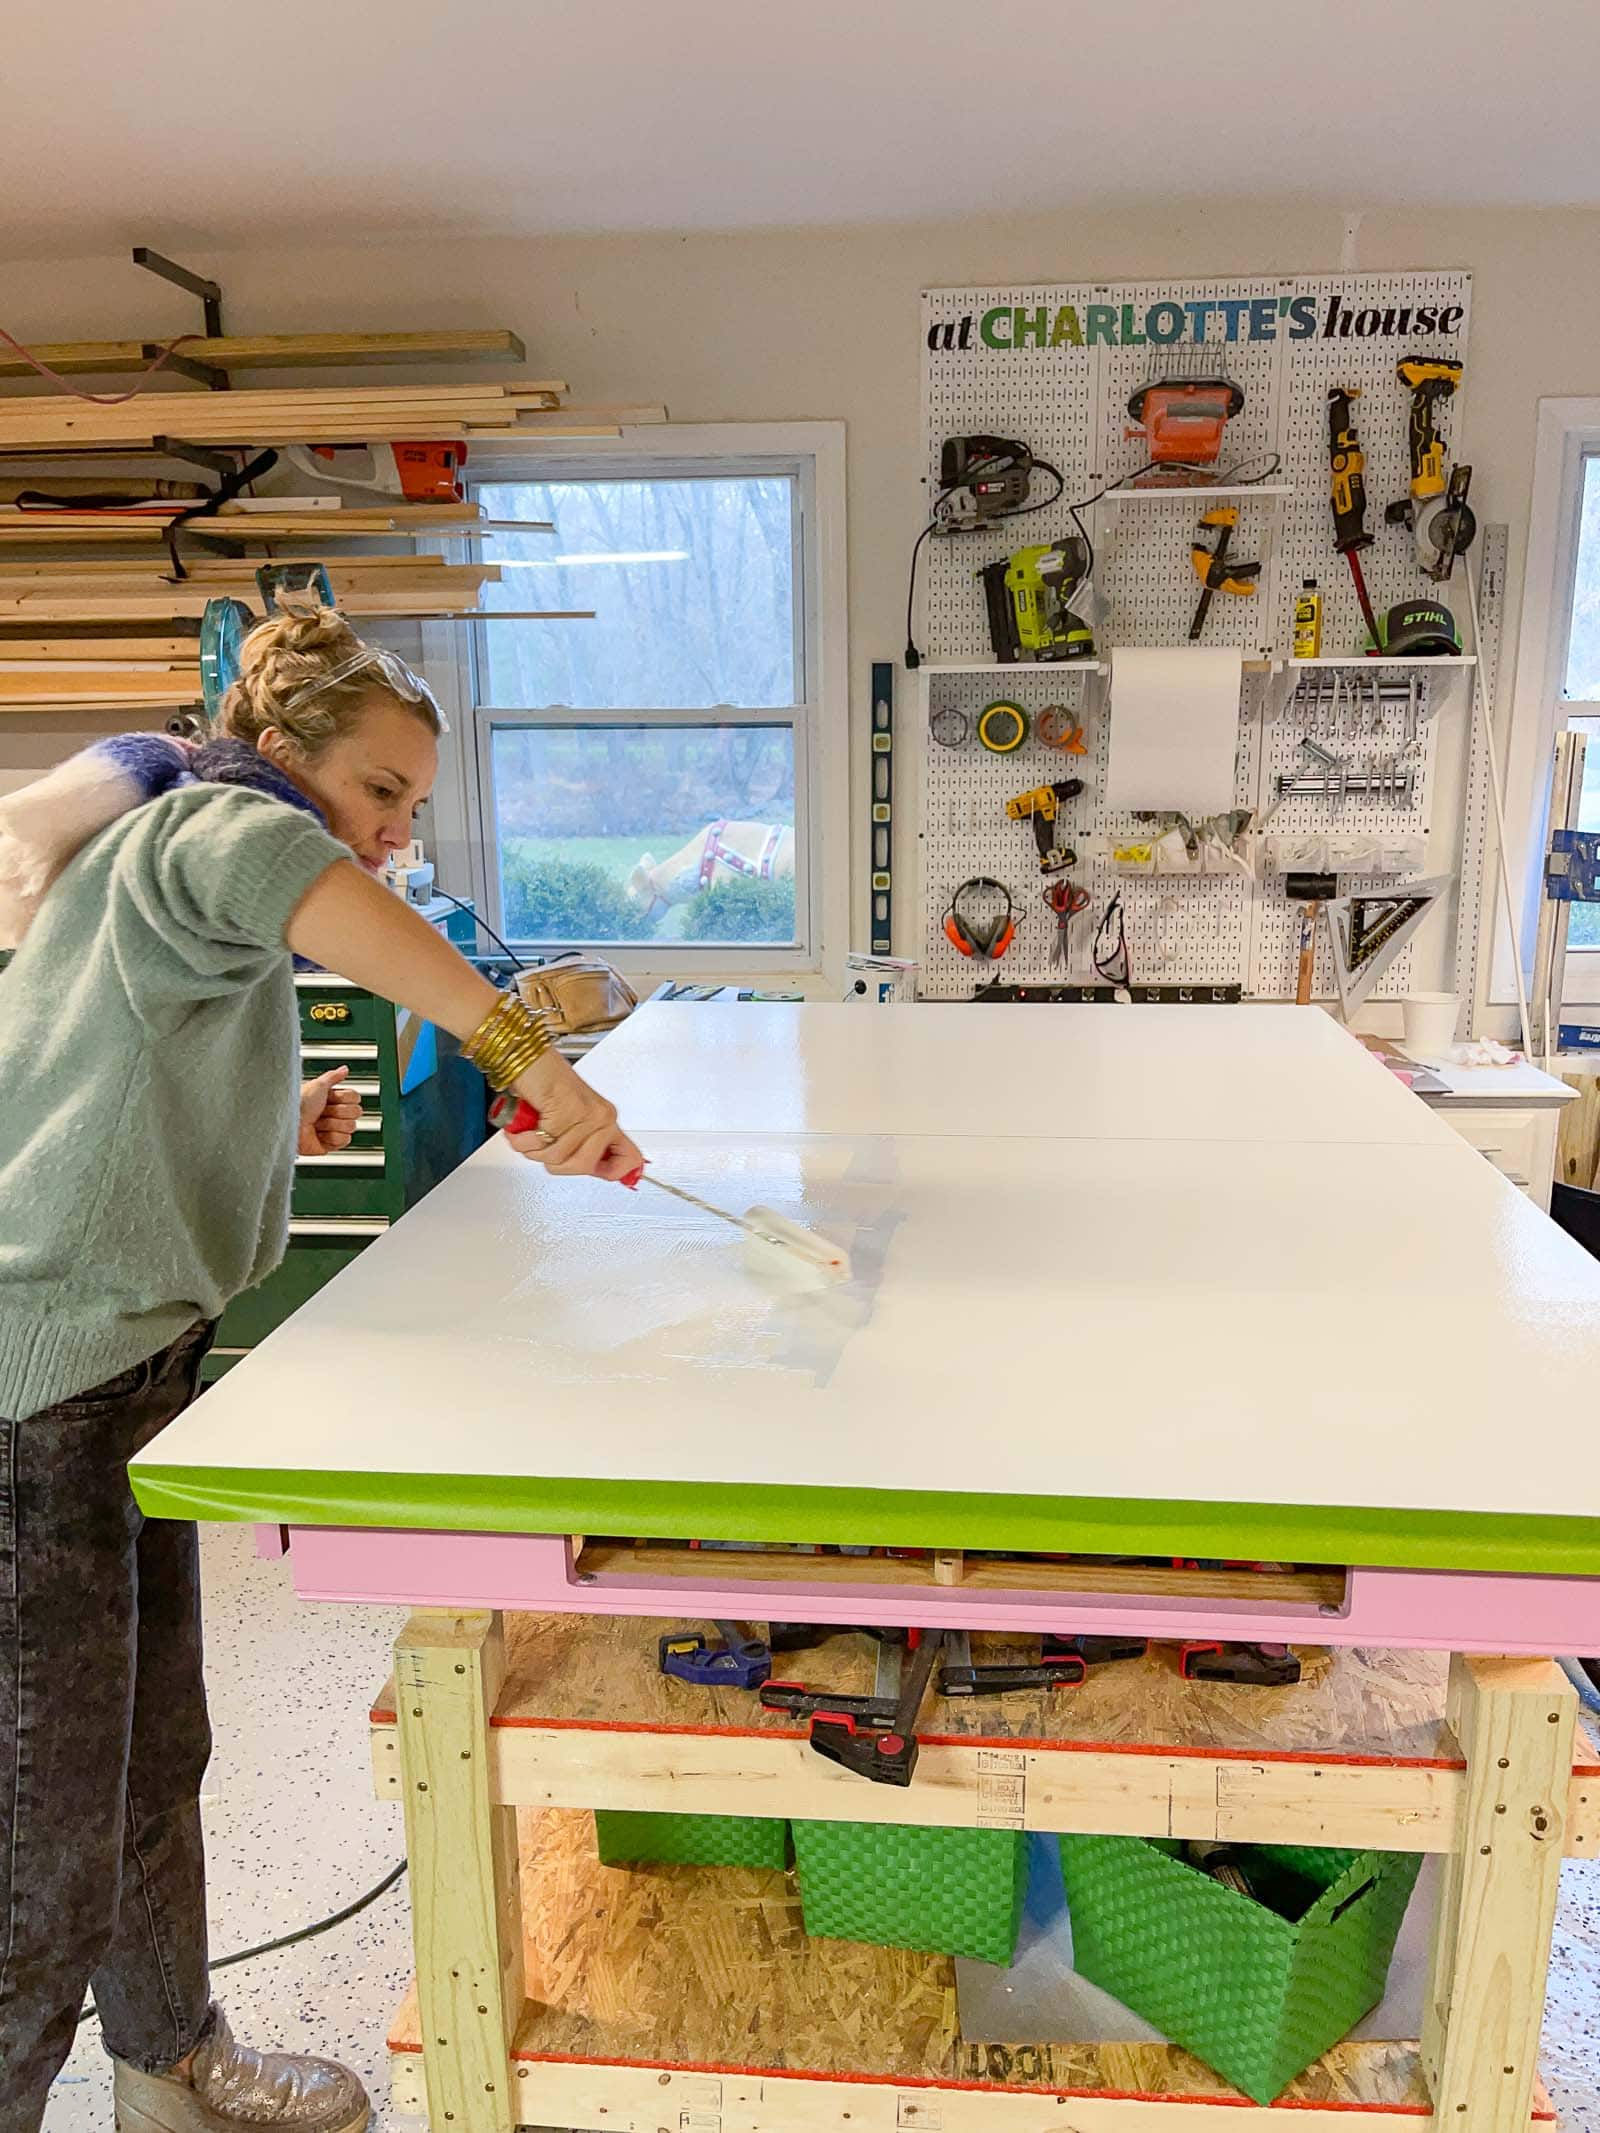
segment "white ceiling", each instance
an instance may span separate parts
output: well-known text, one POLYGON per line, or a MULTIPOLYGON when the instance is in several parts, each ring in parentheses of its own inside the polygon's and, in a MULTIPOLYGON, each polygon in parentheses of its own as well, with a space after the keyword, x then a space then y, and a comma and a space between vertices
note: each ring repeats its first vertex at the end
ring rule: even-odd
POLYGON ((1119 199, 1294 197, 1338 206, 1600 204, 1600 6, 1587 0, 1102 0, 510 0, 6 0, 0 49, 0 255, 36 257, 181 237, 188 243, 432 231, 519 233, 756 227, 1050 210, 1119 199))

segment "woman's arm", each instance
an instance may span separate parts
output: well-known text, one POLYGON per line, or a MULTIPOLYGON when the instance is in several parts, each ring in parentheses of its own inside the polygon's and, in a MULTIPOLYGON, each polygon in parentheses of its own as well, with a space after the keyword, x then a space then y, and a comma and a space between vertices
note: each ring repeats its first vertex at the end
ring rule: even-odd
MULTIPOLYGON (((463 1041, 475 1031, 500 998, 495 988, 399 896, 367 875, 354 862, 334 864, 317 878, 290 916, 286 937, 290 949, 436 1023, 463 1041)), ((518 1078, 515 1089, 540 1111, 542 1132, 552 1139, 517 1136, 514 1145, 557 1174, 621 1178, 643 1162, 639 1151, 618 1128, 616 1110, 592 1090, 553 1049, 518 1078)))

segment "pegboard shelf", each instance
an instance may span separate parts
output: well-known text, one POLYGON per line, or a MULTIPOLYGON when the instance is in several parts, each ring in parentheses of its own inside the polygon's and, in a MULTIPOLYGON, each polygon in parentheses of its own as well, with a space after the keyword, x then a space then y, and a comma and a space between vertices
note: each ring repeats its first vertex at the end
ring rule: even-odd
POLYGON ((1108 504, 1169 501, 1206 502, 1241 499, 1293 497, 1298 491, 1290 484, 1245 484, 1196 487, 1177 486, 1140 488, 1122 487, 1109 489, 1096 502, 1108 504))
POLYGON ((920 671, 927 674, 1059 674, 1095 674, 1107 671, 1105 662, 1085 659, 1048 661, 1001 661, 994 659, 925 659, 921 661, 920 671))
POLYGON ((1415 669, 1419 670, 1472 668, 1477 665, 1476 655, 1422 656, 1352 655, 1323 655, 1313 658, 1290 658, 1276 663, 1275 671, 1339 667, 1415 669))

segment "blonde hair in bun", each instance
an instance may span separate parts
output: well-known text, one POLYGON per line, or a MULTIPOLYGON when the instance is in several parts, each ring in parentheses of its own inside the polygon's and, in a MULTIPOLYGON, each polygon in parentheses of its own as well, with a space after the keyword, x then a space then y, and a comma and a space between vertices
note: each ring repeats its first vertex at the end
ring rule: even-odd
POLYGON ((280 594, 279 611, 250 631, 242 641, 239 675, 224 698, 219 717, 220 731, 253 745, 269 727, 282 731, 305 760, 315 760, 330 744, 352 730, 375 695, 386 697, 421 720, 437 736, 444 723, 425 685, 391 654, 373 655, 370 664, 363 660, 368 648, 343 615, 306 597, 280 594), (386 677, 386 667, 410 680, 416 693, 406 694, 386 677))

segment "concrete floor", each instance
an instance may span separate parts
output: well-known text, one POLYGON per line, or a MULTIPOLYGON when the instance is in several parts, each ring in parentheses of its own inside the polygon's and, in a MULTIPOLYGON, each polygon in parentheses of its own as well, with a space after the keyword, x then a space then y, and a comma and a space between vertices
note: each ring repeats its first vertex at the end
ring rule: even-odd
MULTIPOLYGON (((303 1605, 294 1599, 283 1566, 256 1561, 245 1529, 207 1528, 204 1539, 209 1685, 216 1746, 204 1806, 210 1877, 212 1947, 219 1956, 316 1921, 380 1881, 405 1850, 399 1807, 371 1796, 365 1718, 371 1694, 383 1679, 401 1614, 386 1609, 303 1605)), ((329 2053, 357 2069, 373 2094, 376 2133, 414 2133, 418 2120, 390 2112, 383 2038, 410 1973, 408 1894, 404 1880, 360 1917, 313 1941, 219 1974, 218 1993, 239 2036, 262 2046, 329 2053)), ((1558 1919, 1545 2039, 1546 2075, 1567 2133, 1600 2133, 1600 1865, 1599 1861, 1567 1864, 1558 1919)), ((90 2022, 51 2097, 44 2133, 112 2133, 109 2070, 90 2022)))

